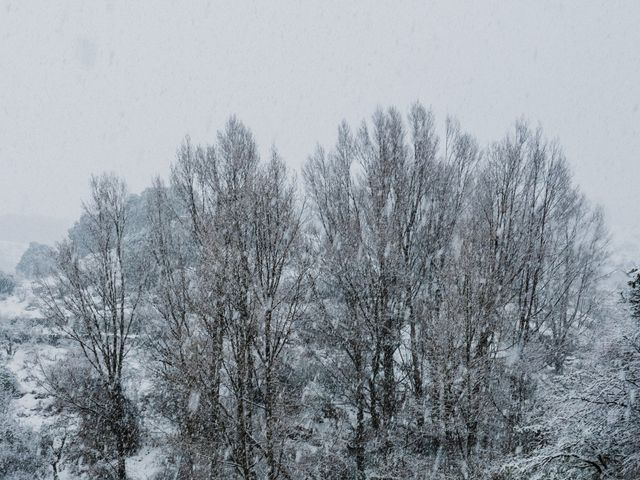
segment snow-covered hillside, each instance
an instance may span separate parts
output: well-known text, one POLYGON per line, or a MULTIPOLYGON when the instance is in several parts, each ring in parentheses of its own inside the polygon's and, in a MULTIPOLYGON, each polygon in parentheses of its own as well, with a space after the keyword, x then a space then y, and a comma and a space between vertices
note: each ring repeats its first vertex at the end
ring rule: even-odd
MULTIPOLYGON (((49 393, 43 380, 45 375, 53 366, 63 364, 69 352, 70 345, 43 318, 37 307, 33 291, 35 286, 31 281, 19 281, 13 295, 0 297, 0 382, 3 381, 2 371, 8 371, 15 383, 16 391, 6 407, 26 439, 42 438, 60 431, 62 418, 58 415, 53 397, 49 393)), ((160 451, 150 440, 148 445, 143 445, 137 454, 126 460, 130 480, 147 480, 152 478, 158 469, 160 451)), ((128 387, 138 402, 143 402, 143 388, 149 384, 144 381, 145 370, 141 361, 134 350, 131 357, 132 365, 128 373, 128 387)), ((44 448, 34 443, 33 450, 23 452, 26 461, 41 462, 52 455, 44 448)), ((77 475, 62 465, 58 467, 59 480, 69 480, 78 479, 77 475)), ((0 465, 4 459, 0 451, 0 465)))

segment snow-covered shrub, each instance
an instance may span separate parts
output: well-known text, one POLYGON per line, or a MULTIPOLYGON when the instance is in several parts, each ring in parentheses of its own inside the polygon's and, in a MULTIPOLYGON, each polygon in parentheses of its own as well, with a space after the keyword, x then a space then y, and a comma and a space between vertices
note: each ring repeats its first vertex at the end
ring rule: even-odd
POLYGON ((13 277, 10 275, 1 271, 0 272, 0 296, 7 295, 11 295, 16 287, 16 283, 13 277))
POLYGON ((630 295, 631 316, 621 307, 604 320, 592 345, 571 363, 564 374, 548 377, 541 384, 538 395, 540 402, 530 414, 530 423, 522 428, 534 434, 531 450, 504 465, 502 471, 507 479, 542 479, 557 480, 569 478, 579 480, 618 478, 623 479, 640 478, 640 404, 637 400, 637 391, 640 384, 640 320, 634 300, 640 298, 636 293, 640 283, 636 280, 630 295))
POLYGON ((37 435, 23 427, 16 420, 15 413, 12 409, 12 400, 17 394, 16 382, 11 373, 5 367, 0 367, 0 477, 4 480, 34 480, 42 478, 44 473, 43 464, 37 448, 38 442, 37 435))
POLYGON ((133 402, 122 392, 112 391, 92 373, 80 357, 70 356, 68 361, 51 369, 47 374, 46 387, 55 399, 55 407, 69 418, 72 423, 73 434, 67 445, 65 456, 66 462, 77 475, 86 474, 91 478, 111 478, 114 468, 117 451, 127 456, 134 454, 138 449, 140 442, 139 412, 133 402), (123 444, 118 443, 119 438, 124 440, 123 444))
POLYGON ((15 378, 11 372, 4 366, 0 365, 0 395, 6 400, 18 396, 18 387, 17 382, 15 378))

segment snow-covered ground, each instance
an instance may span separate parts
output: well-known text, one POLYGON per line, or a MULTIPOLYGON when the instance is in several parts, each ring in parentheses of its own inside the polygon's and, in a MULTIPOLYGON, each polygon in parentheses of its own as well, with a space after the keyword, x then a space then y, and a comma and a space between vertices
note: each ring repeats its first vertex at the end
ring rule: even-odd
MULTIPOLYGON (((43 370, 60 361, 68 354, 68 345, 63 338, 52 343, 51 339, 54 332, 42 319, 40 313, 34 304, 33 285, 28 282, 22 282, 12 296, 0 297, 0 365, 4 365, 14 376, 18 384, 18 394, 11 404, 12 413, 20 424, 37 433, 56 419, 49 408, 54 401, 42 384, 43 370)), ((161 449, 153 445, 143 445, 136 455, 129 458, 127 462, 128 477, 134 480, 149 480, 157 473, 161 459, 161 449)), ((129 385, 135 385, 134 399, 141 403, 145 389, 150 388, 143 360, 132 353, 130 375, 129 385)), ((60 480, 76 480, 75 476, 68 469, 60 471, 60 480)))

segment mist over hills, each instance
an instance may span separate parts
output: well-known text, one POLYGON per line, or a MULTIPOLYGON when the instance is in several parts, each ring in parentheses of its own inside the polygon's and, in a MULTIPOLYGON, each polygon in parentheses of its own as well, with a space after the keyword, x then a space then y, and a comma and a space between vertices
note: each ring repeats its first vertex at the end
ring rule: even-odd
POLYGON ((52 245, 63 238, 73 223, 72 219, 68 220, 43 216, 11 214, 2 214, 0 218, 0 270, 10 273, 13 272, 22 255, 27 249, 30 242, 35 242, 52 245))

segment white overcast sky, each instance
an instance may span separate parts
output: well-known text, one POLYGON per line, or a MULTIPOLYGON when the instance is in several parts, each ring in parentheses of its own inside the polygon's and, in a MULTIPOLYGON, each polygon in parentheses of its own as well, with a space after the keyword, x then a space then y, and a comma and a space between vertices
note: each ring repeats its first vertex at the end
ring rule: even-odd
POLYGON ((264 154, 274 143, 290 166, 298 169, 317 143, 332 144, 341 118, 356 124, 378 106, 396 105, 405 112, 416 98, 431 106, 441 123, 451 113, 484 145, 503 136, 516 119, 523 116, 561 142, 578 181, 591 200, 604 206, 608 222, 615 236, 640 231, 639 187, 640 173, 640 1, 431 2, 260 1, 256 3, 200 1, 0 1, 0 214, 42 215, 70 219, 77 217, 90 174, 106 170, 124 174, 133 193, 146 187, 155 173, 165 176, 185 133, 198 142, 210 141, 229 115, 235 113, 253 130, 264 154))

